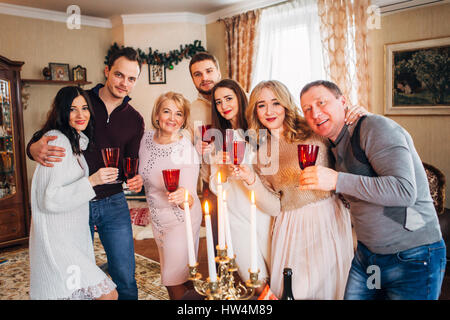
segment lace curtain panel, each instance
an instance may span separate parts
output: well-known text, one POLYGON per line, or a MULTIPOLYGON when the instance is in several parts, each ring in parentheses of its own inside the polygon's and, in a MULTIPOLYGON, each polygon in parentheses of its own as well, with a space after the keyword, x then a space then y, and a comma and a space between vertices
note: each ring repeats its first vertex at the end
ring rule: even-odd
POLYGON ((369 64, 368 55, 369 51, 367 38, 368 34, 367 22, 368 18, 367 9, 370 4, 370 0, 317 0, 318 12, 321 21, 320 28, 320 32, 324 51, 325 67, 328 79, 336 83, 341 89, 349 101, 353 104, 358 104, 365 107, 370 111, 369 87, 370 81, 369 64))
POLYGON ((246 92, 250 92, 251 78, 254 61, 254 46, 256 38, 258 22, 259 22, 260 10, 254 10, 233 17, 222 19, 225 25, 226 35, 225 39, 226 43, 226 52, 228 68, 228 78, 238 81, 246 92))

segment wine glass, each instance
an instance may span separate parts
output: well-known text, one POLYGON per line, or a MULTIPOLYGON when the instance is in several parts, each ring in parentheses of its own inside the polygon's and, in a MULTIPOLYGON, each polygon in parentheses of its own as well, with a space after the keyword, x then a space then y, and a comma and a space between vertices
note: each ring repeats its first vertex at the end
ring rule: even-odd
MULTIPOLYGON (((120 149, 115 147, 111 147, 107 148, 102 148, 101 151, 103 160, 106 167, 113 167, 118 168, 119 154, 120 149)), ((115 181, 109 182, 106 184, 112 184, 121 183, 122 181, 116 179, 115 181)))
POLYGON ((179 181, 180 169, 165 169, 167 170, 162 170, 163 177, 165 186, 168 192, 173 192, 177 190, 178 188, 179 181))
MULTIPOLYGON (((230 153, 232 156, 232 160, 234 165, 239 165, 243 162, 245 154, 246 142, 244 141, 233 141, 232 146, 232 152, 230 153)), ((238 178, 232 175, 226 178, 229 179, 234 180, 238 179, 238 178)))
POLYGON ((234 136, 234 130, 232 129, 226 129, 225 131, 225 135, 223 138, 222 150, 223 152, 223 163, 226 163, 226 154, 232 152, 234 136))
MULTIPOLYGON (((126 180, 131 179, 137 174, 138 168, 138 159, 136 158, 127 157, 123 159, 123 170, 126 180)), ((129 190, 125 183, 124 190, 129 190)))
POLYGON ((233 141, 233 161, 234 165, 239 165, 244 161, 246 142, 244 141, 233 141))
POLYGON ((297 146, 298 152, 298 159, 300 168, 303 170, 307 167, 312 166, 314 166, 316 161, 319 149, 319 146, 315 145, 305 144, 300 144, 297 146))
POLYGON ((202 141, 208 143, 208 144, 212 142, 212 137, 210 132, 206 132, 213 126, 210 124, 206 124, 208 125, 202 125, 198 127, 198 128, 200 132, 202 141))

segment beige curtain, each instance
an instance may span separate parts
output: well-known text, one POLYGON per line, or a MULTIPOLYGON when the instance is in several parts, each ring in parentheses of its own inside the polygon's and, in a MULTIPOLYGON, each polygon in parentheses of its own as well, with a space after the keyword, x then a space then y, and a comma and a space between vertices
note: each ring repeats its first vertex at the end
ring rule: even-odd
POLYGON ((321 23, 320 27, 322 43, 325 51, 325 66, 328 77, 340 87, 346 97, 353 104, 358 104, 363 106, 370 110, 369 87, 370 83, 370 79, 368 55, 368 33, 367 22, 368 18, 367 9, 370 4, 370 0, 318 0, 318 10, 321 23))
POLYGON ((228 78, 238 81, 246 92, 250 92, 252 70, 254 62, 254 49, 256 40, 257 30, 260 14, 260 10, 255 10, 221 20, 225 23, 226 37, 226 52, 228 68, 228 78))

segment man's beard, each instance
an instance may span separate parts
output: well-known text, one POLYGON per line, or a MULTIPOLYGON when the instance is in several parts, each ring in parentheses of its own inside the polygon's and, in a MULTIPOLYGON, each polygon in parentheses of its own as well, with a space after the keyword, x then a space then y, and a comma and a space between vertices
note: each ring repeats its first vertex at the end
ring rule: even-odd
POLYGON ((207 91, 203 90, 199 88, 197 88, 198 92, 201 94, 206 96, 210 96, 212 92, 212 89, 211 89, 207 91))

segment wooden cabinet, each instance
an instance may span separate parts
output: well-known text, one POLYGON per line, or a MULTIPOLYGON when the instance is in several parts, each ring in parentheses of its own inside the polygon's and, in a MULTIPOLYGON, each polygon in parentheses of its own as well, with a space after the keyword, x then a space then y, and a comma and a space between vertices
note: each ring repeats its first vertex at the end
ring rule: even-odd
POLYGON ((24 62, 12 61, 4 57, 0 56, 0 247, 12 245, 27 242, 29 233, 30 223, 30 209, 25 156, 23 117, 21 99, 21 85, 20 70, 24 62))

